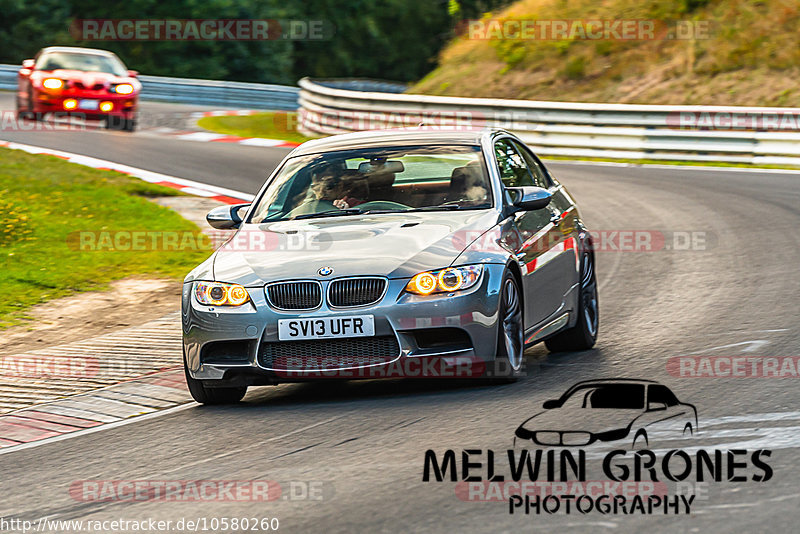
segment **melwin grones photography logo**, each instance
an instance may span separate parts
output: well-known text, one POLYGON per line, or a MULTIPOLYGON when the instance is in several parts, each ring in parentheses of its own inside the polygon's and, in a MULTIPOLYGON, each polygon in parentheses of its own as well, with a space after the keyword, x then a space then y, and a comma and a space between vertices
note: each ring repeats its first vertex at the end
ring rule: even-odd
POLYGON ((672 515, 691 514, 696 499, 708 491, 709 484, 765 483, 774 476, 769 461, 773 451, 767 449, 707 448, 700 445, 701 429, 696 406, 681 400, 671 388, 655 381, 625 378, 606 378, 579 382, 567 389, 559 398, 546 401, 513 430, 510 449, 504 450, 470 446, 442 451, 429 449, 424 452, 422 482, 454 482, 456 498, 470 502, 505 502, 509 514, 535 514, 672 515))

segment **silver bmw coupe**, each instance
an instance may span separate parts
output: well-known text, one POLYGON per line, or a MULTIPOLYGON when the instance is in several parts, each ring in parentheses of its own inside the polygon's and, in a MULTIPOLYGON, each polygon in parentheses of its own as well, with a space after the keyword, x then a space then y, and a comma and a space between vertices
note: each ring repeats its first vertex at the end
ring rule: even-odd
POLYGON ((598 298, 592 242, 571 196, 524 143, 504 130, 461 131, 400 129, 340 135, 307 142, 287 155, 250 204, 219 207, 206 216, 213 228, 237 230, 220 248, 186 277, 182 297, 183 351, 188 386, 195 400, 208 405, 241 401, 249 386, 327 378, 347 379, 393 377, 447 376, 512 380, 523 372, 524 349, 543 340, 551 351, 587 350, 595 344, 598 328, 598 298))

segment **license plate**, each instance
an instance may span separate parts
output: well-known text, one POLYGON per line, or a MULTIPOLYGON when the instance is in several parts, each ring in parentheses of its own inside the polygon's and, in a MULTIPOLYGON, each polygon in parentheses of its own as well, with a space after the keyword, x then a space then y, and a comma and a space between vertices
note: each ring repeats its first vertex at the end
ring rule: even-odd
POLYGON ((78 108, 88 110, 94 110, 98 109, 99 104, 98 100, 87 99, 83 99, 78 101, 78 108))
POLYGON ((278 336, 280 341, 291 340, 324 339, 374 336, 374 317, 370 315, 361 315, 357 316, 314 317, 278 320, 278 336))

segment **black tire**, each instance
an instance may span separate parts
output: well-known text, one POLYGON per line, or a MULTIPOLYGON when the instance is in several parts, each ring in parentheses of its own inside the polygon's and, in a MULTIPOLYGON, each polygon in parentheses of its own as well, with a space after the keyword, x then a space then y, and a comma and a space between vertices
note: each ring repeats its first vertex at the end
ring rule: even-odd
POLYGON ((496 382, 501 383, 513 382, 521 375, 524 357, 523 301, 518 281, 510 271, 505 271, 501 285, 500 300, 498 314, 498 336, 493 377, 496 382))
POLYGON ((599 306, 594 257, 592 252, 584 252, 581 259, 581 282, 578 303, 578 319, 574 326, 555 335, 544 342, 551 352, 566 352, 587 350, 592 348, 595 344, 597 337, 599 325, 599 306))
POLYGON ((29 111, 21 111, 20 108, 20 103, 18 97, 16 100, 15 98, 16 110, 16 116, 17 120, 21 120, 26 119, 29 117, 30 113, 29 111))
POLYGON ((194 400, 200 404, 209 405, 218 405, 238 403, 245 395, 247 391, 247 387, 208 388, 204 386, 203 381, 191 377, 189 373, 188 368, 184 362, 185 374, 188 388, 194 400))
POLYGON ((21 119, 37 120, 37 118, 33 111, 33 106, 32 99, 29 92, 27 110, 25 111, 20 111, 20 103, 18 97, 16 100, 16 109, 17 107, 16 115, 18 120, 21 119))
POLYGON ((122 126, 122 130, 129 132, 133 132, 136 128, 136 120, 134 119, 125 119, 122 126))

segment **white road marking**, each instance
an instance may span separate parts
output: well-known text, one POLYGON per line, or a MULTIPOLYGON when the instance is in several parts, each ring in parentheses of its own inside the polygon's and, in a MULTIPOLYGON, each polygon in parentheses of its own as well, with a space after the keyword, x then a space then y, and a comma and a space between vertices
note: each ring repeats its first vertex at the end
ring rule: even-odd
MULTIPOLYGON (((790 331, 790 328, 779 328, 777 329, 767 329, 747 331, 749 333, 772 333, 790 331)), ((726 332, 722 333, 714 334, 715 335, 735 335, 743 333, 741 332, 726 332)))
MULTIPOLYGON (((800 497, 800 493, 796 493, 794 494, 784 495, 776 497, 764 499, 752 502, 745 503, 727 504, 711 505, 702 507, 706 511, 712 509, 750 508, 760 506, 768 502, 778 502, 791 499, 795 499, 800 497)), ((703 511, 699 511, 696 513, 707 513, 703 511)))
POLYGON ((187 140, 204 141, 210 141, 224 137, 222 134, 215 133, 209 132, 196 132, 192 133, 175 136, 179 139, 187 140))
MULTIPOLYGON (((725 416, 704 420, 699 417, 699 431, 693 436, 683 436, 680 432, 660 431, 648 431, 651 451, 662 456, 675 447, 691 454, 699 450, 711 448, 724 450, 743 449, 751 450, 760 449, 770 450, 800 448, 800 426, 796 425, 800 418, 800 412, 770 412, 772 413, 749 414, 738 416, 725 416), (795 425, 778 426, 774 424, 783 421, 791 421, 795 425), (769 426, 762 426, 757 423, 769 423, 769 426)), ((631 439, 593 445, 587 448, 587 459, 602 459, 611 450, 631 445, 631 439)))
POLYGON ((277 140, 273 139, 257 138, 250 138, 239 142, 238 144, 250 146, 254 146, 271 147, 279 146, 285 143, 285 141, 277 140))
POLYGON ((689 355, 695 355, 730 348, 745 346, 746 348, 742 349, 741 352, 751 353, 756 351, 770 343, 768 340, 751 340, 718 346, 696 352, 689 353, 689 355))
POLYGON ((222 187, 206 184, 191 180, 168 175, 93 157, 42 147, 7 141, 0 139, 0 143, 4 143, 5 148, 20 150, 33 154, 43 154, 59 156, 71 162, 94 168, 105 168, 122 172, 151 183, 166 182, 180 186, 197 188, 220 195, 250 201, 254 200, 254 195, 222 187))
POLYGON ((342 418, 346 415, 344 414, 327 419, 286 433, 281 435, 275 436, 269 438, 246 446, 220 453, 211 457, 185 464, 173 469, 159 472, 165 474, 175 472, 190 467, 218 460, 222 458, 236 454, 246 450, 256 448, 262 446, 263 444, 279 440, 317 427, 334 421, 342 418))

